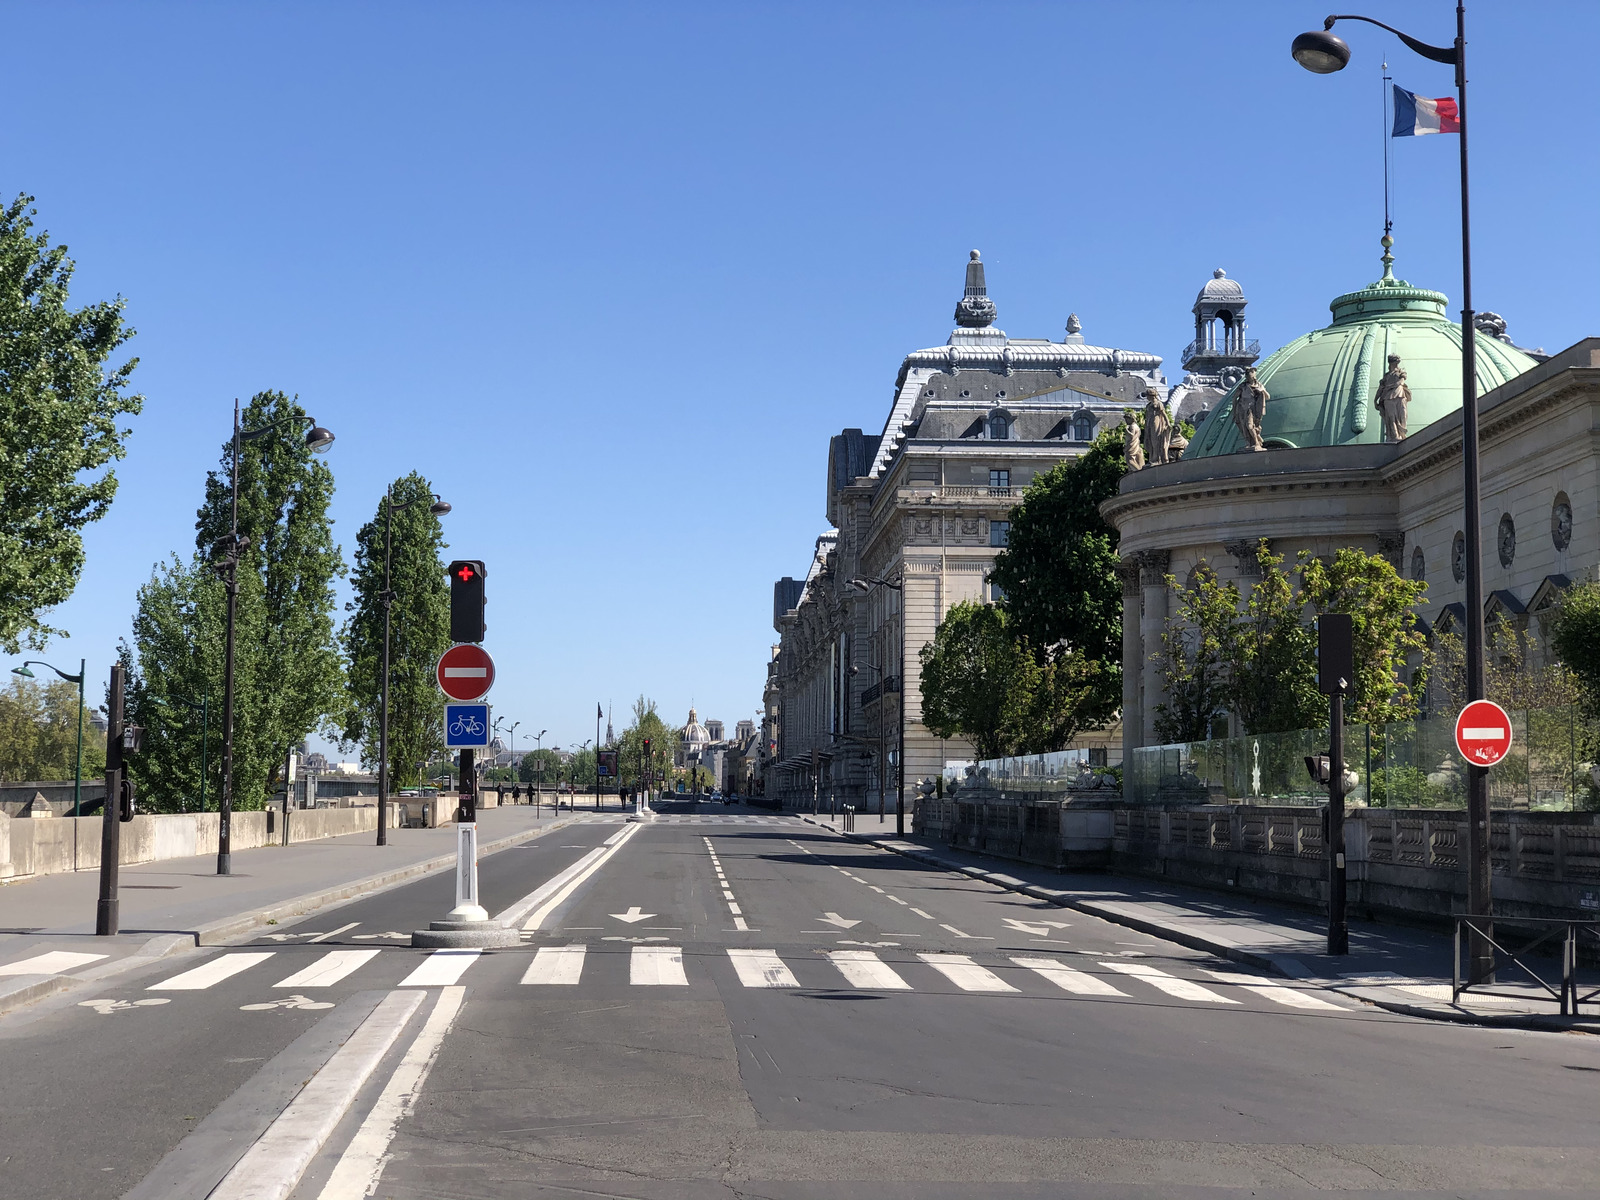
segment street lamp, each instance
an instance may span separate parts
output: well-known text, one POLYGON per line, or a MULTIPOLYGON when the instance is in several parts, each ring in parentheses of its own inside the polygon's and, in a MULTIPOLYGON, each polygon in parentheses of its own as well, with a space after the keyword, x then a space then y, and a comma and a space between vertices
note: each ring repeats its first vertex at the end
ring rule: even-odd
MULTIPOLYGON (((1457 34, 1452 47, 1438 47, 1416 39, 1373 18, 1349 14, 1327 16, 1323 30, 1304 33, 1295 38, 1290 51, 1297 62, 1314 73, 1327 74, 1341 70, 1351 58, 1349 46, 1330 32, 1337 20, 1354 20, 1369 23, 1395 34, 1405 45, 1426 59, 1454 66, 1457 91, 1462 253, 1462 407, 1464 528, 1471 532, 1465 538, 1465 647, 1468 701, 1485 698, 1478 408, 1476 385, 1474 312, 1472 307, 1469 196, 1467 98, 1464 3, 1457 2, 1456 11, 1457 34)), ((1488 768, 1467 764, 1468 851, 1468 906, 1471 914, 1487 918, 1492 912, 1488 768)), ((1488 982, 1494 973, 1490 927, 1479 930, 1474 922, 1470 946, 1470 982, 1488 982)), ((1342 782, 1342 771, 1336 766, 1331 777, 1342 782)))
MULTIPOLYGON (((80 816, 81 796, 81 775, 83 732, 84 695, 86 660, 80 659, 80 672, 76 675, 71 675, 41 660, 29 660, 12 670, 13 674, 23 678, 32 679, 37 678, 30 668, 33 664, 43 666, 53 671, 64 681, 78 684, 78 698, 77 729, 74 775, 74 802, 73 815, 75 819, 80 816)), ((77 871, 77 827, 74 823, 74 870, 77 871)), ((109 796, 104 803, 111 803, 109 796)))
MULTIPOLYGON (((548 731, 542 729, 536 737, 536 757, 538 776, 538 789, 536 803, 536 817, 542 802, 542 785, 544 769, 544 763, 542 757, 542 739, 548 731)), ((556 806, 559 814, 559 795, 556 806)))
MULTIPOLYGON (((392 544, 392 526, 394 514, 420 502, 424 497, 418 496, 399 503, 394 502, 392 483, 385 495, 385 538, 384 583, 381 599, 384 610, 384 636, 381 680, 378 819, 376 845, 387 845, 389 776, 388 738, 390 667, 390 646, 393 593, 391 586, 392 544)), ((428 512, 434 516, 441 516, 451 512, 451 505, 430 492, 431 504, 428 512)))
MULTIPOLYGON (((896 810, 896 836, 904 836, 904 803, 906 688, 904 674, 903 630, 898 707, 899 724, 896 781, 897 787, 896 810)), ((864 594, 870 594, 873 589, 879 587, 887 588, 903 595, 904 576, 897 582, 874 577, 857 577, 849 580, 849 585, 864 594)), ((880 731, 882 725, 881 706, 885 697, 887 677, 880 692, 880 731)))
POLYGON ((293 422, 309 423, 311 427, 305 435, 305 444, 313 453, 325 453, 335 440, 332 432, 303 415, 288 416, 253 430, 241 430, 239 401, 235 399, 231 464, 231 512, 229 533, 213 545, 223 555, 217 567, 226 584, 226 614, 222 791, 219 807, 219 842, 217 875, 231 875, 231 820, 233 793, 233 745, 235 626, 238 588, 237 577, 240 553, 249 545, 249 539, 240 535, 238 528, 238 491, 241 442, 257 440, 285 424, 293 422))

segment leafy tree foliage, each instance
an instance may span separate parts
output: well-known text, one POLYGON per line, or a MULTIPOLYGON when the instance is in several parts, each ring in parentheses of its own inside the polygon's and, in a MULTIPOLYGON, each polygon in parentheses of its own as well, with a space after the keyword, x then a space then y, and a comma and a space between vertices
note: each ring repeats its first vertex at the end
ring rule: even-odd
POLYGON ((1230 703, 1232 632, 1240 610, 1240 595, 1234 583, 1222 583, 1207 562, 1201 561, 1190 586, 1178 590, 1176 580, 1168 576, 1168 585, 1178 591, 1178 608, 1163 634, 1161 657, 1169 699, 1157 706, 1156 731, 1166 743, 1209 739, 1213 719, 1226 712, 1230 703))
POLYGON ((673 757, 679 742, 678 730, 670 728, 659 714, 655 701, 640 695, 633 707, 632 722, 618 740, 619 768, 624 786, 635 789, 640 787, 644 761, 643 742, 647 737, 650 741, 649 762, 653 786, 659 787, 673 776, 673 757))
POLYGON ((556 753, 549 749, 538 749, 523 755, 519 766, 518 775, 522 782, 536 783, 548 787, 565 781, 563 771, 564 765, 556 753))
MULTIPOLYGON (((76 758, 79 712, 77 685, 55 678, 31 681, 13 676, 8 690, 0 690, 0 781, 48 781, 73 779, 76 758)), ((82 777, 89 780, 104 773, 105 737, 89 722, 87 710, 83 711, 83 736, 82 777)))
MULTIPOLYGON (((449 591, 442 551, 446 548, 440 518, 428 510, 434 494, 430 482, 415 471, 394 481, 390 491, 396 504, 408 505, 393 513, 391 591, 389 761, 393 788, 413 786, 417 763, 430 761, 443 749, 442 704, 434 676, 438 658, 449 646, 449 591)), ((380 501, 376 516, 358 532, 353 580, 354 599, 346 605, 349 617, 342 633, 349 674, 348 698, 341 719, 342 741, 363 746, 363 762, 375 769, 378 757, 384 615, 382 602, 385 544, 385 503, 380 501)))
POLYGON ((1126 464, 1120 429, 1103 430, 1083 455, 1058 465, 1034 479, 1012 512, 1008 546, 997 558, 989 578, 1001 588, 1012 632, 1034 648, 1035 659, 1052 677, 1036 698, 1034 739, 1045 749, 1055 750, 1080 729, 1111 719, 1121 703, 1121 600, 1117 532, 1100 516, 1099 503, 1116 495, 1126 464))
MULTIPOLYGON (((188 564, 175 556, 157 567, 137 594, 131 641, 119 644, 119 656, 127 673, 128 719, 146 729, 141 753, 128 759, 128 768, 138 786, 141 806, 152 812, 198 811, 202 760, 206 768, 205 793, 209 808, 220 800, 226 613, 226 590, 216 570, 198 556, 188 564), (202 740, 202 700, 206 707, 204 754, 202 740)), ((268 794, 268 779, 281 767, 283 756, 262 724, 267 719, 260 682, 269 652, 263 637, 264 615, 259 574, 241 570, 236 619, 235 694, 235 806, 241 809, 261 808, 268 794)))
POLYGON ((1575 678, 1590 711, 1600 711, 1600 583, 1590 581, 1572 585, 1564 592, 1551 626, 1550 639, 1551 647, 1575 678))
POLYGON ((1264 541, 1257 547, 1257 565, 1260 578, 1250 591, 1241 619, 1237 622, 1228 643, 1231 680, 1230 704, 1248 733, 1268 733, 1326 726, 1328 713, 1327 700, 1317 690, 1316 631, 1303 621, 1304 598, 1296 593, 1290 574, 1282 570, 1283 557, 1270 554, 1264 541))
POLYGON ((950 608, 932 640, 921 649, 923 724, 939 737, 963 736, 972 741, 980 759, 990 759, 1017 752, 1039 682, 1040 668, 1025 640, 1015 636, 1004 609, 978 602, 963 602, 950 608))
POLYGON ((114 471, 93 474, 123 455, 128 430, 118 428, 118 418, 140 412, 144 397, 126 392, 137 358, 109 368, 108 359, 135 333, 123 321, 124 300, 101 301, 74 311, 68 307, 68 288, 75 266, 63 245, 50 245, 48 232, 33 233, 31 196, 21 195, 0 212, 0 649, 15 655, 23 644, 39 649, 55 630, 44 623, 41 614, 70 597, 85 563, 81 529, 105 515, 118 487, 114 471))

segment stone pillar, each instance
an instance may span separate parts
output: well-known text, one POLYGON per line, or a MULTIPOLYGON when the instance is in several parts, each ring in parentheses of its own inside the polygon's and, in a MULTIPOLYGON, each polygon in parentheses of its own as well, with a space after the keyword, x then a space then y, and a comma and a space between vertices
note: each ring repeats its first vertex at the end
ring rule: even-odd
POLYGON ((1138 563, 1128 559, 1120 568, 1122 584, 1122 652, 1123 674, 1122 727, 1124 768, 1131 763, 1133 748, 1143 744, 1143 717, 1141 699, 1143 660, 1143 643, 1141 627, 1141 601, 1138 563))
POLYGON ((1155 661, 1165 629, 1168 612, 1168 589, 1165 577, 1170 565, 1170 550, 1145 550, 1137 554, 1142 595, 1142 614, 1140 624, 1142 647, 1142 745, 1160 744, 1160 739, 1155 729, 1157 707, 1164 699, 1165 693, 1159 664, 1155 661))

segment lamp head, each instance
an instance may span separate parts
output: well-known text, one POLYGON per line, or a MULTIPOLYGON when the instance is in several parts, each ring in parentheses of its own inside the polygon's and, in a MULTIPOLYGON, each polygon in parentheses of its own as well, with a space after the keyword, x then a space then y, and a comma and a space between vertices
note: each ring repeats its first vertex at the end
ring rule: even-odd
POLYGON ((867 580, 857 576, 849 581, 849 585, 864 593, 869 592, 873 585, 867 580))
POLYGON ((320 454, 326 453, 335 440, 335 435, 328 429, 316 424, 313 419, 313 426, 305 436, 305 443, 312 452, 320 454))
POLYGON ((430 507, 430 513, 436 516, 441 516, 447 514, 452 511, 452 506, 447 502, 440 500, 436 500, 430 507))
POLYGON ((1331 17, 1325 30, 1305 32, 1295 38, 1291 48, 1292 57, 1304 68, 1314 73, 1329 74, 1343 69, 1349 62, 1351 55, 1350 47, 1343 40, 1329 32, 1332 22, 1331 17))
POLYGON ((12 674, 25 678, 31 679, 35 678, 35 673, 31 671, 27 664, 12 669, 12 674))

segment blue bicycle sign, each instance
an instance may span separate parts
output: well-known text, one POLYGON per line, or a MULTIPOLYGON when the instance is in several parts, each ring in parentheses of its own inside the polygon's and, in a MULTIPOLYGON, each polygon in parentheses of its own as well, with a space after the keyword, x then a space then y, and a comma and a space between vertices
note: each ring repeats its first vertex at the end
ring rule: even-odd
POLYGON ((490 729, 489 704, 445 704, 444 722, 447 748, 483 748, 488 746, 490 729))

